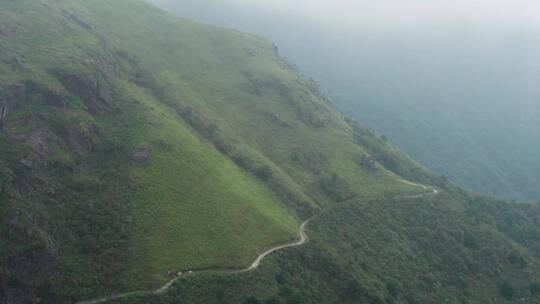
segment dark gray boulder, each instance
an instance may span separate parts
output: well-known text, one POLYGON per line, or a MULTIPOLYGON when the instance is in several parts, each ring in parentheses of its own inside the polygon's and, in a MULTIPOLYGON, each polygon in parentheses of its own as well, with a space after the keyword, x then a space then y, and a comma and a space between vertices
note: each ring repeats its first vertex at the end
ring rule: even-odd
POLYGON ((18 69, 25 70, 28 68, 26 61, 24 58, 18 55, 16 55, 13 57, 13 61, 14 67, 18 69))
POLYGON ((79 153, 89 152, 93 150, 95 145, 95 141, 97 138, 99 130, 96 125, 92 124, 88 126, 83 130, 80 125, 76 124, 65 127, 64 132, 64 139, 67 145, 79 153))
POLYGON ((94 115, 104 112, 108 112, 111 110, 113 101, 112 91, 107 81, 104 77, 93 76, 89 73, 77 74, 70 74, 58 73, 58 77, 67 91, 68 91, 72 94, 81 98, 86 106, 89 112, 94 115))
POLYGON ((371 156, 366 154, 366 155, 363 156, 361 162, 361 166, 365 169, 370 172, 374 172, 377 171, 377 166, 375 161, 371 156))
POLYGON ((31 81, 26 81, 25 84, 27 93, 39 96, 39 100, 40 100, 45 104, 49 106, 59 107, 62 108, 66 106, 66 101, 69 97, 67 92, 55 89, 49 88, 41 84, 31 81))
POLYGON ((33 148, 37 155, 42 159, 47 159, 53 152, 51 147, 49 143, 49 138, 46 132, 42 130, 36 130, 31 132, 22 134, 18 134, 13 136, 14 139, 27 145, 33 148))
POLYGON ((11 27, 4 23, 1 23, 0 21, 0 36, 12 36, 16 34, 15 30, 11 27))
POLYGON ((248 55, 252 57, 254 57, 258 55, 258 51, 255 49, 252 48, 248 49, 248 55))
POLYGON ((39 118, 44 121, 49 121, 50 117, 48 113, 44 112, 40 112, 39 114, 39 118))
POLYGON ((9 34, 9 30, 4 24, 0 23, 0 35, 4 36, 8 36, 9 34))
POLYGON ((170 150, 170 145, 167 141, 163 140, 160 140, 159 145, 159 146, 162 150, 166 150, 166 151, 170 150))
POLYGON ((150 150, 146 148, 138 147, 136 147, 134 152, 132 158, 133 161, 139 164, 146 162, 150 155, 150 150))

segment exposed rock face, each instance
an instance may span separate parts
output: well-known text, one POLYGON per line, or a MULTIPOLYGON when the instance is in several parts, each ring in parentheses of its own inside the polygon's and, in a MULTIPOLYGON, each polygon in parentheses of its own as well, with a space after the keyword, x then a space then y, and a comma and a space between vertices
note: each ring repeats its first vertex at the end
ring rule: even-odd
POLYGON ((64 92, 54 91, 48 90, 42 93, 42 99, 45 104, 51 106, 57 107, 64 108, 66 104, 67 96, 64 92))
POLYGON ((248 55, 252 57, 254 57, 258 55, 258 51, 255 49, 252 48, 248 49, 248 55))
POLYGON ((276 124, 282 127, 287 128, 291 127, 291 125, 283 119, 282 119, 280 113, 268 112, 266 115, 272 123, 276 124))
POLYGON ((65 139, 66 143, 76 151, 80 153, 91 151, 93 150, 98 131, 96 125, 92 124, 86 128, 82 128, 78 125, 71 125, 66 128, 65 133, 65 139))
POLYGON ((31 248, 0 260, 0 274, 7 274, 0 276, 0 303, 17 303, 26 304, 35 303, 35 299, 40 295, 34 294, 46 287, 46 280, 52 273, 58 262, 59 256, 57 251, 50 240, 44 241, 36 241, 36 243, 29 246, 31 248))
POLYGON ((361 162, 361 166, 365 169, 371 172, 375 172, 377 169, 376 163, 374 159, 369 155, 364 155, 362 158, 361 162))
POLYGON ((98 87, 98 91, 97 97, 102 101, 109 107, 112 105, 113 99, 111 89, 107 83, 106 82, 102 82, 98 87))
POLYGON ((51 89, 37 83, 28 80, 25 84, 26 90, 28 93, 37 95, 42 102, 47 105, 57 107, 61 107, 61 108, 65 107, 68 96, 67 92, 59 91, 60 90, 51 89))
POLYGON ((16 33, 15 29, 14 29, 8 25, 0 22, 0 36, 12 36, 16 34, 16 33))
POLYGON ((24 134, 20 134, 13 136, 14 139, 32 147, 37 154, 43 159, 47 159, 52 153, 52 149, 50 147, 48 137, 45 131, 41 130, 36 130, 29 133, 24 134))
POLYGON ((69 11, 65 10, 61 10, 64 15, 64 16, 72 20, 80 26, 85 29, 89 31, 94 32, 95 28, 93 24, 92 24, 88 21, 83 19, 83 17, 74 12, 69 11))
POLYGON ((24 98, 26 91, 25 84, 19 83, 12 83, 3 88, 0 89, 0 130, 2 130, 9 114, 18 103, 24 98))
POLYGON ((243 73, 246 78, 246 83, 248 91, 254 95, 263 96, 264 94, 278 92, 281 96, 286 97, 290 96, 291 90, 288 86, 278 79, 259 79, 255 77, 249 73, 243 73))
POLYGON ((17 82, 9 84, 3 88, 2 89, 2 96, 0 96, 0 100, 1 99, 5 100, 11 103, 15 103, 23 98, 26 92, 26 84, 17 82))
POLYGON ((48 121, 50 118, 48 113, 44 112, 40 112, 39 114, 39 118, 44 121, 48 121))
POLYGON ((80 97, 87 107, 90 113, 94 115, 104 111, 110 111, 113 102, 112 93, 110 87, 105 79, 98 78, 85 74, 79 74, 75 75, 71 74, 60 74, 59 78, 66 89, 72 94, 80 97))
POLYGON ((26 61, 23 57, 17 55, 13 57, 13 61, 15 68, 22 69, 22 70, 26 70, 28 67, 26 61))
POLYGON ((132 159, 133 161, 140 164, 144 163, 149 157, 150 155, 150 150, 146 148, 144 148, 138 147, 137 149, 136 147, 132 157, 132 159))
POLYGON ((8 36, 9 35, 7 26, 3 25, 5 24, 0 23, 0 35, 4 36, 8 36))
POLYGON ((25 240, 24 246, 14 250, 4 253, 0 258, 0 303, 13 304, 17 303, 26 304, 36 303, 35 299, 40 296, 37 293, 46 288, 47 280, 55 270, 59 260, 60 255, 56 246, 48 234, 38 227, 36 222, 30 223, 23 219, 27 216, 22 209, 17 208, 7 214, 5 220, 5 229, 0 230, 0 239, 5 240, 25 240))

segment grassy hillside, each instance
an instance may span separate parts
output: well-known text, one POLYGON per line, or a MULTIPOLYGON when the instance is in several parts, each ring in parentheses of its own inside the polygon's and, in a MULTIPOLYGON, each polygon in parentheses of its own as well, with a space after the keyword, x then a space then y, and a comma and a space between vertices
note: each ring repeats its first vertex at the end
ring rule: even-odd
POLYGON ((390 170, 410 180, 437 186, 445 191, 441 195, 418 198, 381 198, 373 200, 355 199, 331 207, 308 226, 309 243, 303 247, 279 252, 266 260, 261 269, 251 273, 237 275, 214 273, 192 276, 180 279, 166 295, 131 297, 110 303, 247 303, 405 303, 540 303, 539 250, 540 209, 535 204, 513 204, 472 195, 415 163, 384 140, 374 135, 374 131, 352 120, 346 120, 352 129, 355 141, 390 170))
MULTIPOLYGON (((540 196, 540 160, 540 141, 533 140, 540 136, 539 77, 537 62, 540 58, 540 44, 538 40, 538 26, 518 24, 512 20, 505 22, 484 23, 476 18, 467 23, 460 20, 431 20, 429 25, 413 25, 418 18, 411 18, 409 26, 398 25, 381 18, 356 16, 355 26, 345 25, 330 18, 312 18, 295 10, 287 10, 278 4, 272 3, 275 9, 252 2, 239 4, 236 0, 148 0, 179 15, 256 33, 275 41, 284 55, 300 66, 301 70, 319 81, 341 111, 364 122, 388 138, 417 161, 434 170, 444 174, 460 185, 485 194, 519 200, 538 200, 540 196)), ((385 14, 369 5, 358 14, 372 15, 385 14)))
MULTIPOLYGON (((354 193, 360 195, 371 195, 383 192, 381 180, 391 183, 394 177, 384 173, 374 176, 359 169, 358 163, 364 151, 352 141, 352 131, 312 83, 304 79, 285 61, 280 57, 272 44, 255 36, 212 27, 203 26, 169 16, 162 16, 162 12, 148 9, 148 4, 140 4, 146 13, 141 15, 134 9, 127 11, 123 9, 125 3, 119 0, 105 6, 98 1, 91 1, 85 4, 93 13, 92 17, 108 31, 115 30, 109 33, 122 49, 130 50, 143 66, 158 73, 155 77, 158 83, 154 91, 169 105, 184 112, 189 111, 194 116, 200 115, 208 124, 217 127, 209 136, 213 142, 226 140, 231 147, 222 147, 226 153, 234 153, 226 149, 237 149, 251 157, 268 159, 278 165, 301 186, 309 188, 312 184, 316 184, 322 173, 339 173, 355 186, 354 193), (307 164, 301 162, 305 158, 320 159, 307 164), (140 24, 152 24, 141 28, 140 24), (142 58, 142 54, 152 54, 142 58), (358 187, 365 184, 371 187, 358 187), (374 177, 380 180, 373 182, 374 177)), ((395 188, 400 192, 400 183, 395 183, 388 190, 395 188)))
POLYGON ((401 199, 372 201, 354 200, 333 209, 311 223, 307 232, 311 241, 303 247, 280 252, 269 258, 256 272, 234 275, 212 274, 196 275, 179 280, 167 295, 129 298, 109 303, 121 304, 217 303, 267 304, 340 303, 396 303, 405 304, 428 303, 540 303, 539 250, 540 240, 538 232, 540 213, 538 206, 523 204, 517 205, 484 199, 477 196, 460 197, 445 194, 417 199, 401 199))
POLYGON ((81 1, 0 1, 0 301, 5 302, 30 303, 39 300, 52 303, 69 302, 121 291, 158 286, 167 280, 167 272, 188 268, 245 268, 265 248, 297 237, 298 223, 322 207, 353 198, 368 198, 420 193, 426 190, 401 182, 398 176, 373 162, 367 165, 362 161, 367 151, 355 142, 355 132, 330 105, 314 84, 302 78, 278 53, 271 43, 251 35, 198 24, 173 17, 141 1, 81 1))
POLYGON ((471 195, 417 164, 361 124, 344 118, 332 107, 314 82, 302 78, 296 69, 280 57, 274 45, 255 36, 178 19, 138 0, 26 0, 0 2, 0 303, 70 303, 120 292, 158 287, 171 278, 166 273, 183 269, 214 269, 218 271, 182 278, 169 293, 159 296, 123 299, 124 303, 488 303, 539 302, 539 212, 537 205, 515 205, 471 195), (296 239, 299 223, 322 210, 327 210, 308 226, 309 244, 271 254, 255 272, 225 275, 218 270, 246 268, 264 249, 296 239), (441 188, 441 195, 417 196, 429 190, 402 182, 402 178, 441 188))

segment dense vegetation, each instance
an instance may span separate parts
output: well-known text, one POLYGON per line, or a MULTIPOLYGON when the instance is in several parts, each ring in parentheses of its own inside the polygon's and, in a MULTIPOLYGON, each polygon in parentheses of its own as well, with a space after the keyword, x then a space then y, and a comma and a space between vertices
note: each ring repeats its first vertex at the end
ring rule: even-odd
POLYGON ((367 152, 354 141, 352 129, 331 106, 313 83, 302 78, 294 68, 281 58, 272 44, 254 36, 180 20, 141 1, 81 1, 0 1, 0 243, 0 299, 1 303, 70 302, 126 290, 157 287, 168 279, 168 272, 182 269, 245 268, 264 248, 296 239, 298 224, 320 208, 346 198, 419 193, 425 190, 403 183, 397 175, 378 166, 368 169, 360 162, 367 152))
POLYGON ((69 303, 124 291, 155 288, 170 279, 167 272, 185 269, 216 269, 205 274, 183 277, 169 294, 147 298, 125 298, 124 303, 261 303, 420 303, 431 302, 468 303, 532 301, 538 300, 539 216, 538 206, 509 204, 471 195, 416 164, 363 125, 342 117, 323 95, 315 82, 303 78, 278 52, 272 43, 254 36, 175 18, 139 0, 25 0, 0 2, 0 303, 69 303), (275 254, 254 272, 232 275, 218 271, 246 267, 263 249, 296 239, 299 222, 324 210, 309 226, 310 243, 275 254), (443 194, 422 196, 431 191, 403 182, 402 178, 440 188, 443 194))
POLYGON ((540 208, 532 205, 516 205, 469 196, 457 199, 444 195, 419 199, 380 200, 376 201, 354 200, 333 209, 314 221, 308 231, 310 241, 306 246, 281 252, 265 261, 261 269, 249 274, 235 275, 210 274, 189 276, 180 280, 168 294, 160 296, 133 298, 111 303, 147 303, 151 304, 192 303, 368 303, 540 303, 539 253, 540 237, 538 231, 540 208))
MULTIPOLYGON (((418 161, 431 169, 444 174, 460 185, 485 194, 520 200, 540 200, 540 161, 537 156, 540 152, 540 122, 538 65, 540 50, 537 26, 519 21, 483 23, 481 17, 466 21, 440 19, 422 23, 427 15, 406 17, 411 23, 374 17, 381 13, 368 4, 352 23, 345 26, 329 12, 326 18, 307 18, 296 10, 287 11, 276 4, 261 5, 260 1, 240 4, 233 0, 192 1, 150 0, 183 16, 257 33, 276 41, 283 53, 309 75, 316 78, 341 111, 366 123, 418 161)), ((389 12, 396 8, 391 5, 379 4, 389 12)), ((305 8, 307 17, 312 10, 305 8)))

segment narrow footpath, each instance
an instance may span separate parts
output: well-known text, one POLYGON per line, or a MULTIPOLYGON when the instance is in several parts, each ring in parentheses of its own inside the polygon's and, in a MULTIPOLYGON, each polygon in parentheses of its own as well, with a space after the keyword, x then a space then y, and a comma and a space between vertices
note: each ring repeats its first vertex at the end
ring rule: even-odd
MULTIPOLYGON (((229 273, 229 274, 250 272, 258 268, 265 257, 277 251, 292 247, 302 246, 307 242, 308 238, 305 231, 308 224, 321 214, 327 210, 322 210, 319 214, 312 217, 302 223, 299 228, 299 240, 292 243, 290 243, 273 247, 260 254, 250 266, 239 270, 211 270, 191 271, 175 278, 169 281, 164 285, 156 290, 146 291, 135 291, 124 293, 120 293, 96 299, 78 302, 75 304, 98 304, 108 302, 114 300, 137 295, 141 296, 144 295, 157 295, 165 293, 175 282, 181 278, 198 273, 207 272, 211 271, 216 272, 229 273)), ((430 190, 430 192, 416 195, 410 195, 396 196, 397 199, 401 198, 412 199, 435 195, 439 194, 439 190, 434 187, 427 186, 415 183, 402 179, 401 182, 411 185, 420 187, 426 190, 430 190)))

